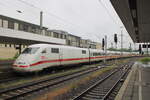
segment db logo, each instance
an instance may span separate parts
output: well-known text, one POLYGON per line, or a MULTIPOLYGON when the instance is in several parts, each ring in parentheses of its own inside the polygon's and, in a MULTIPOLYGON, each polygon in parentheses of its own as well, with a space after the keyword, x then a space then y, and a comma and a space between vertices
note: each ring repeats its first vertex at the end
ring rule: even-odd
POLYGON ((46 59, 46 57, 45 56, 41 56, 41 59, 46 59))

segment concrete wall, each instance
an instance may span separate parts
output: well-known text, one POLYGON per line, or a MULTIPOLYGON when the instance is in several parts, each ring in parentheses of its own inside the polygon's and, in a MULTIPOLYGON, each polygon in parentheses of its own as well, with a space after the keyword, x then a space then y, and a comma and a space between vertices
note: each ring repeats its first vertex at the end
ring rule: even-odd
POLYGON ((2 59, 13 58, 18 51, 14 48, 8 47, 0 47, 0 59, 2 59))

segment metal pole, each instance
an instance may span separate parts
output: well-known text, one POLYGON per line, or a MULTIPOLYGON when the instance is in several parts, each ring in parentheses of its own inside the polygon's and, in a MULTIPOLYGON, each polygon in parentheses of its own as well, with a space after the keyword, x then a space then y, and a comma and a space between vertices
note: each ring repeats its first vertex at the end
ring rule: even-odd
POLYGON ((131 42, 129 47, 130 51, 130 55, 132 50, 131 44, 131 42))
POLYGON ((105 43, 104 41, 105 45, 104 47, 106 48, 104 48, 105 52, 105 56, 104 63, 106 63, 107 50, 107 36, 105 34, 105 43))
POLYGON ((43 29, 43 12, 41 10, 40 15, 40 32, 43 36, 44 35, 42 31, 43 29))
POLYGON ((146 43, 147 53, 148 56, 148 43, 146 43))
POLYGON ((19 54, 21 54, 21 48, 22 50, 21 45, 21 44, 19 44, 19 54))
MULTIPOLYGON (((121 55, 123 54, 122 48, 123 49, 123 33, 121 28, 121 55)), ((122 28, 122 27, 121 27, 122 28)))
POLYGON ((136 50, 136 47, 134 42, 134 50, 136 50))

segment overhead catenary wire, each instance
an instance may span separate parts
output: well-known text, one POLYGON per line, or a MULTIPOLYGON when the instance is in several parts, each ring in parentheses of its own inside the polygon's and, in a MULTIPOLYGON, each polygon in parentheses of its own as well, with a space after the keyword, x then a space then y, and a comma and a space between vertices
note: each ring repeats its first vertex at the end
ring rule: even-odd
MULTIPOLYGON (((33 5, 34 4, 31 4, 22 0, 17 0, 17 1, 22 3, 30 7, 35 8, 30 10, 31 13, 29 13, 21 9, 18 10, 22 12, 21 14, 28 14, 26 13, 30 14, 30 16, 26 16, 26 18, 30 19, 30 17, 33 13, 34 16, 31 16, 35 18, 33 19, 38 19, 36 20, 36 24, 38 20, 39 21, 38 18, 39 20, 39 16, 35 16, 35 15, 39 15, 37 14, 41 12, 39 11, 44 11, 44 13, 48 15, 46 16, 54 19, 56 19, 55 22, 60 23, 62 24, 60 26, 63 24, 73 28, 77 30, 80 29, 84 30, 80 27, 81 26, 76 25, 73 23, 69 22, 69 21, 62 18, 56 15, 42 9, 33 5)), ((0 1, 0 5, 7 8, 7 7, 14 6, 19 8, 22 6, 15 3, 11 4, 10 4, 8 0, 4 0, 6 1, 0 1)), ((14 12, 15 11, 17 11, 17 9, 12 7, 10 10, 14 12)), ((80 34, 84 34, 85 35, 84 33, 80 33, 80 34)), ((50 23, 49 21, 46 22, 50 23)), ((53 23, 49 24, 51 25, 53 23)), ((49 25, 48 27, 50 27, 49 25)))
MULTIPOLYGON (((21 16, 23 16, 26 14, 30 14, 37 15, 37 13, 40 11, 36 10, 37 11, 33 10, 35 11, 31 10, 30 9, 30 13, 22 9, 20 9, 21 7, 22 6, 15 3, 9 3, 9 0, 4 0, 6 1, 0 1, 0 7, 3 7, 1 9, 6 12, 7 11, 8 13, 8 10, 8 9, 5 8, 12 8, 10 9, 9 9, 9 11, 13 12, 13 14, 18 14, 18 16, 20 16, 22 18, 21 16), (18 11, 22 12, 20 13, 20 15, 18 11), (16 12, 17 13, 15 13, 15 12, 16 12)), ((33 19, 36 19, 34 20, 38 21, 38 17, 40 16, 32 16, 32 20, 33 19)), ((31 17, 30 16, 32 15, 29 16, 25 16, 26 17, 24 18, 31 19, 31 17)), ((11 15, 7 13, 4 14, 5 15, 6 14, 7 15, 11 15)), ((25 21, 30 22, 28 21, 24 19, 25 21)), ((1 13, 2 15, 3 15, 3 13, 1 13)), ((19 19, 20 19, 20 18, 19 17, 19 19)), ((35 24, 35 23, 34 22, 34 24, 35 24)))
MULTIPOLYGON (((68 18, 67 20, 56 15, 48 11, 42 9, 38 7, 23 0, 16 0, 23 3, 27 5, 36 9, 40 9, 38 10, 43 11, 43 13, 50 15, 47 17, 51 17, 50 16, 54 18, 59 20, 60 22, 61 20, 60 24, 62 21, 62 24, 66 24, 68 26, 72 27, 73 29, 73 27, 77 29, 75 30, 79 30, 79 29, 83 30, 83 28, 78 25, 73 23, 69 21, 68 22, 68 18)), ((80 33, 85 35, 86 31, 85 33, 81 33, 80 31, 80 33)), ((48 20, 47 22, 49 23, 48 20)), ((58 21, 57 20, 57 22, 58 22, 58 21)))
POLYGON ((99 2, 103 7, 106 11, 108 15, 117 26, 120 27, 119 25, 114 18, 113 18, 108 9, 104 4, 102 1, 103 0, 98 0, 99 2))
POLYGON ((34 5, 22 0, 17 0, 27 5, 40 10, 41 11, 42 11, 53 17, 54 17, 59 20, 66 23, 73 25, 79 28, 79 26, 74 24, 74 23, 71 22, 56 15, 51 13, 51 12, 44 10, 34 5))
MULTIPOLYGON (((28 2, 24 0, 16 0, 18 1, 25 4, 26 5, 27 5, 34 8, 35 10, 36 8, 36 11, 31 9, 31 12, 33 12, 33 14, 38 14, 36 12, 38 8, 40 13, 40 11, 42 11, 50 16, 48 16, 49 18, 51 16, 52 17, 59 20, 57 22, 59 21, 60 23, 66 25, 75 29, 76 27, 76 30, 82 29, 82 30, 84 29, 80 26, 69 21, 68 22, 68 18, 67 20, 54 14, 49 11, 44 10, 36 6, 35 5, 28 2)), ((113 17, 112 16, 109 11, 103 3, 102 4, 102 5, 105 9, 110 17, 110 19, 111 17, 113 21, 117 24, 113 17)), ((88 35, 86 34, 89 33, 89 32, 85 32, 83 33, 82 31, 82 34, 88 35)), ((49 23, 50 23, 50 21, 46 21, 49 23)), ((18 6, 16 3, 15 6, 18 6)), ((38 1, 40 0, 36 1, 36 2, 40 2, 38 1)), ((36 18, 38 17, 32 16, 36 18)), ((100 0, 98 1, 102 2, 100 0)), ((7 3, 11 4, 8 2, 7 2, 7 3)), ((92 32, 90 32, 90 33, 94 33, 92 32)), ((58 23, 57 25, 59 25, 58 23)), ((28 17, 29 19, 29 16, 28 17)))

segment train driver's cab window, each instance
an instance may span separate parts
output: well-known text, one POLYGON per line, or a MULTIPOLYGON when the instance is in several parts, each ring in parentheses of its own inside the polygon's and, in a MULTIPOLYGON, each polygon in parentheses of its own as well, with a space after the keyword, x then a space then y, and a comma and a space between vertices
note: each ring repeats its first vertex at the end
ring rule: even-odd
POLYGON ((59 49, 57 48, 51 48, 51 52, 54 53, 59 53, 59 49))
POLYGON ((24 54, 35 54, 39 48, 40 47, 35 47, 33 48, 29 48, 23 49, 25 50, 21 53, 24 54))
POLYGON ((46 49, 45 49, 40 53, 44 53, 42 54, 46 53, 46 49))
POLYGON ((82 50, 82 54, 86 54, 86 50, 82 50))

